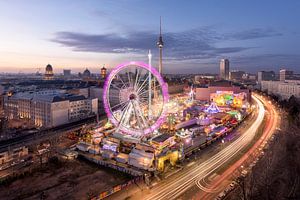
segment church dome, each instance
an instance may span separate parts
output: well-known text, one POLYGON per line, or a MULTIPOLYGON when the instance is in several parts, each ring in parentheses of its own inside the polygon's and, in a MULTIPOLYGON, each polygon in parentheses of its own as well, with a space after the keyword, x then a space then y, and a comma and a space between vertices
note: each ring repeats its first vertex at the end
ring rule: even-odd
POLYGON ((45 69, 45 73, 44 78, 46 80, 53 80, 54 77, 53 70, 52 66, 49 64, 48 64, 45 69))
POLYGON ((86 77, 90 77, 91 73, 91 72, 86 68, 83 73, 83 76, 86 77))
POLYGON ((53 69, 51 65, 49 63, 46 67, 46 71, 49 71, 47 72, 52 71, 53 71, 53 69))

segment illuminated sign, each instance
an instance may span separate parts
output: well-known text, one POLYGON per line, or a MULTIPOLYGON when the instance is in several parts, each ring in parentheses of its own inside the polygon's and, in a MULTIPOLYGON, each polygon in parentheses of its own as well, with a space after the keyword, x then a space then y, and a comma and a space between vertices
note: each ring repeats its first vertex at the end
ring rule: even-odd
POLYGON ((104 144, 103 147, 104 150, 109 150, 115 152, 117 151, 117 146, 116 145, 112 145, 104 144))
POLYGON ((233 91, 216 91, 217 94, 234 94, 233 91))

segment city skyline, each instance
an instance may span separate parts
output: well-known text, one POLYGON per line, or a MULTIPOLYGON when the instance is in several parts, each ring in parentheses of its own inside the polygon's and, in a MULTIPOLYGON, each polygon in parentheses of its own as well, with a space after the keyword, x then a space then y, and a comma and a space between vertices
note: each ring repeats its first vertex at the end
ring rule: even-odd
POLYGON ((60 73, 65 69, 70 69, 74 72, 82 71, 87 67, 93 72, 99 72, 104 63, 110 69, 127 60, 136 60, 147 61, 147 53, 150 48, 153 55, 153 65, 158 68, 158 49, 156 45, 159 35, 159 17, 162 16, 162 32, 164 40, 164 55, 163 62, 165 73, 206 73, 218 73, 220 59, 229 58, 231 65, 231 69, 239 69, 254 73, 261 70, 270 70, 279 71, 281 67, 298 72, 300 61, 298 53, 300 49, 299 39, 300 29, 296 24, 300 14, 296 11, 300 2, 292 1, 287 4, 283 1, 261 1, 242 2, 234 1, 230 4, 223 2, 210 1, 192 2, 188 4, 176 1, 176 5, 169 1, 160 2, 156 1, 119 1, 115 2, 105 1, 100 2, 94 1, 85 2, 75 1, 55 1, 51 2, 25 1, 0 2, 0 10, 2 14, 0 21, 3 28, 0 34, 1 41, 0 52, 0 72, 34 72, 41 67, 41 73, 48 62, 52 65, 55 73, 60 73), (147 10, 151 10, 150 16, 147 10))
POLYGON ((170 0, 159 1, 135 0, 55 0, 51 1, 29 0, 0 1, 0 132, 0 200, 33 199, 150 200, 184 200, 188 199, 225 200, 299 199, 300 157, 300 28, 298 24, 300 1, 260 0, 192 0, 188 1, 170 0))

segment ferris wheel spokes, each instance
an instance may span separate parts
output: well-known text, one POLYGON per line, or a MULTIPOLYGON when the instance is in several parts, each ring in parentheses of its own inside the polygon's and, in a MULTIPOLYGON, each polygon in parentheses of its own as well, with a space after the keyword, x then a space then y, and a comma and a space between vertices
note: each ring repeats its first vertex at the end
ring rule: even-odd
POLYGON ((119 126, 127 127, 127 126, 131 125, 129 124, 130 118, 134 116, 137 122, 139 128, 143 129, 145 128, 149 128, 149 124, 147 122, 148 118, 145 116, 144 115, 140 105, 147 105, 146 103, 142 103, 137 100, 130 100, 130 101, 123 105, 123 107, 121 110, 122 114, 121 117, 117 130, 117 132, 120 128, 119 126))
POLYGON ((136 87, 137 85, 136 89, 140 88, 141 84, 141 81, 143 84, 142 80, 145 80, 147 75, 147 73, 144 74, 139 76, 139 78, 137 82, 137 83, 136 87))
POLYGON ((111 84, 115 89, 120 90, 123 88, 118 87, 115 83, 111 83, 111 84))
POLYGON ((139 71, 141 70, 137 69, 135 81, 134 87, 135 91, 140 80, 139 77, 139 71))
POLYGON ((128 104, 124 107, 124 111, 123 111, 118 125, 117 126, 116 130, 118 133, 122 125, 125 115, 127 115, 127 111, 129 107, 130 104, 128 104))
POLYGON ((136 106, 134 101, 131 102, 133 107, 135 118, 138 124, 139 128, 144 128, 142 125, 141 121, 140 120, 139 114, 140 116, 140 114, 137 108, 137 106, 136 106))
MULTIPOLYGON (((148 90, 150 89, 146 89, 142 91, 139 91, 141 92, 137 94, 143 94, 150 91, 148 90)), ((156 85, 154 88, 152 85, 151 90, 152 91, 154 91, 154 89, 159 88, 160 88, 160 85, 156 85)))
POLYGON ((128 62, 130 63, 123 64, 112 70, 105 83, 103 97, 105 110, 112 122, 121 133, 129 134, 135 136, 141 137, 152 132, 159 127, 159 126, 163 121, 165 117, 164 113, 165 111, 164 105, 168 100, 168 92, 162 78, 156 70, 148 65, 140 62, 128 62), (152 102, 154 89, 157 89, 159 92, 156 100, 152 102), (151 87, 153 82, 157 83, 155 87, 151 87), (155 103, 155 108, 151 108, 155 103), (152 80, 150 81, 150 75, 152 80))
POLYGON ((145 79, 142 84, 141 84, 137 90, 137 93, 141 92, 143 88, 144 89, 146 85, 147 87, 147 83, 149 78, 149 77, 148 75, 146 79, 145 77, 145 79), (145 83, 146 83, 146 84, 145 85, 145 83))
POLYGON ((125 87, 128 87, 123 80, 119 74, 118 73, 116 77, 119 79, 120 79, 121 83, 122 81, 123 87, 127 88, 125 87))
POLYGON ((140 107, 140 104, 137 104, 138 110, 138 111, 140 114, 140 116, 144 124, 145 129, 146 128, 149 128, 149 124, 147 123, 146 116, 144 116, 144 114, 140 107))
POLYGON ((112 109, 117 107, 128 103, 130 101, 128 100, 129 101, 125 101, 115 105, 111 107, 112 109))
POLYGON ((129 72, 126 72, 129 85, 129 87, 131 87, 131 83, 130 74, 129 72))

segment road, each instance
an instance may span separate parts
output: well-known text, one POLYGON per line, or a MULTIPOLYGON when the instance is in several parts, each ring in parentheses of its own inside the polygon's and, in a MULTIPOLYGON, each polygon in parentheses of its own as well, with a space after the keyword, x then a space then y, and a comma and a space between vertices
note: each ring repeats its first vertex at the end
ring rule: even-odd
MULTIPOLYGON (((264 102, 268 114, 266 120, 266 125, 262 134, 260 138, 239 160, 232 165, 216 180, 215 180, 211 183, 210 183, 209 187, 215 189, 216 191, 216 188, 220 189, 224 189, 232 179, 232 174, 236 171, 240 171, 239 168, 246 165, 247 168, 247 163, 252 162, 258 158, 261 154, 262 153, 261 151, 267 142, 276 131, 279 126, 281 121, 279 116, 274 105, 272 105, 270 101, 264 99, 258 96, 259 99, 264 102)), ((196 196, 201 199, 214 199, 212 198, 216 196, 216 193, 212 192, 208 192, 204 190, 199 192, 196 196)))
POLYGON ((143 191, 143 199, 147 199, 151 200, 156 199, 175 199, 179 197, 189 189, 199 183, 203 179, 231 160, 234 157, 239 154, 241 150, 247 146, 253 139, 265 116, 265 109, 262 101, 255 96, 252 97, 257 104, 258 112, 257 117, 251 126, 237 139, 220 151, 213 156, 209 158, 205 161, 199 164, 200 165, 195 164, 187 170, 182 171, 182 173, 178 173, 175 177, 171 177, 167 180, 157 184, 153 188, 148 191, 143 191))

